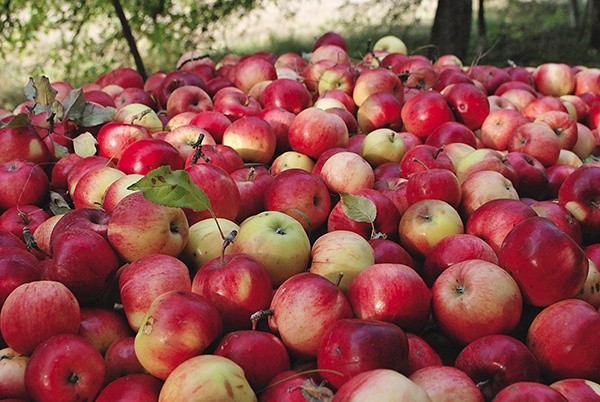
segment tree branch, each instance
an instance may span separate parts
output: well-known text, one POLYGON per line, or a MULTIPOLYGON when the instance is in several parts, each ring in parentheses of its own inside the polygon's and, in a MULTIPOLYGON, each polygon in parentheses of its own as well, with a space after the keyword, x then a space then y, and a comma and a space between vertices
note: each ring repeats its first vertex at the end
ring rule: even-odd
POLYGON ((133 57, 138 71, 145 80, 147 76, 144 64, 139 52, 136 41, 134 37, 128 20, 125 14, 120 0, 112 0, 113 6, 121 24, 123 34, 128 44, 131 53, 133 57))

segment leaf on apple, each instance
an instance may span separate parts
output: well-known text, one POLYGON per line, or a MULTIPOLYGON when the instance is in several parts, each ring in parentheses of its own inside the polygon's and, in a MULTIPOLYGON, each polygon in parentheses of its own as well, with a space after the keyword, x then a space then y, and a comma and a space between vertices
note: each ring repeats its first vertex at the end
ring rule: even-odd
POLYGON ((54 155, 59 159, 63 158, 69 155, 69 151, 65 146, 61 145, 54 141, 53 140, 54 155))
POLYGON ((190 177, 187 171, 183 170, 178 170, 172 171, 170 166, 166 165, 157 168, 149 172, 141 179, 127 188, 130 190, 140 190, 147 199, 160 205, 172 207, 183 207, 192 209, 195 211, 201 211, 208 210, 212 211, 209 198, 203 190, 191 181, 190 177))
POLYGON ((76 116, 71 118, 72 121, 81 126, 86 127, 91 127, 106 123, 107 122, 112 120, 116 112, 116 108, 112 107, 106 107, 99 105, 91 103, 85 103, 85 107, 80 116, 76 116))
POLYGON ((55 100, 57 92, 51 85, 49 79, 45 76, 40 77, 30 77, 29 81, 24 90, 24 94, 27 99, 33 101, 37 104, 43 106, 51 106, 55 100))
POLYGON ((94 137, 90 132, 86 132, 73 139, 74 149, 75 153, 80 156, 84 158, 90 156, 96 155, 97 148, 96 150, 97 141, 94 137))
POLYGON ((5 123, 1 122, 0 123, 0 128, 19 128, 27 126, 31 123, 31 121, 28 114, 24 113, 20 113, 14 117, 9 121, 5 123))
POLYGON ((67 95, 63 101, 63 116, 73 121, 79 119, 83 114, 85 110, 86 104, 85 97, 83 92, 81 88, 72 89, 67 95))
POLYGON ((60 215, 69 212, 71 208, 62 195, 54 191, 50 191, 50 197, 49 208, 54 215, 60 215))
POLYGON ((341 193, 340 198, 341 206, 344 213, 351 219, 357 222, 373 223, 375 221, 377 212, 375 204, 368 198, 363 196, 354 195, 346 193, 341 193))

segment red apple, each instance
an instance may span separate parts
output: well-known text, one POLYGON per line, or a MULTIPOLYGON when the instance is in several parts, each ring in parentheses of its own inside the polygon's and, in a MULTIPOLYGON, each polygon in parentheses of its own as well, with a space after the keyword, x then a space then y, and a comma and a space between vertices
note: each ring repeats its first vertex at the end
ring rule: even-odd
POLYGON ((265 210, 264 203, 265 193, 272 183, 273 177, 265 167, 258 166, 256 167, 244 167, 235 171, 230 173, 231 178, 234 180, 240 194, 240 206, 238 214, 235 219, 240 222, 249 217, 265 210))
POLYGON ((110 122, 103 125, 99 130, 96 138, 98 142, 98 155, 117 160, 120 158, 123 151, 130 144, 140 139, 146 139, 151 138, 151 132, 144 126, 114 122, 110 122))
POLYGON ((575 78, 570 66, 563 63, 543 63, 536 68, 533 74, 534 82, 538 91, 544 95, 560 96, 572 93, 575 87, 575 78))
POLYGON ((453 174, 455 171, 455 166, 450 158, 441 147, 437 148, 430 145, 423 144, 419 144, 407 150, 400 163, 402 177, 407 178, 415 172, 436 168, 446 169, 451 171, 453 174))
POLYGON ((399 131, 402 127, 402 119, 401 115, 403 108, 402 102, 395 94, 388 92, 376 92, 367 97, 358 108, 356 120, 359 128, 362 133, 367 133, 380 128, 388 128, 399 131))
POLYGON ((135 173, 140 174, 145 174, 154 169, 164 165, 169 165, 173 170, 182 169, 184 165, 184 161, 179 152, 175 147, 166 141, 160 139, 150 138, 148 139, 140 139, 131 144, 124 149, 117 163, 117 168, 127 174, 135 173))
POLYGON ((167 115, 172 118, 172 117, 184 112, 198 112, 211 110, 213 105, 212 101, 208 93, 201 87, 193 85, 183 85, 173 90, 168 97, 166 105, 167 115))
POLYGON ((230 146, 237 151, 245 162, 261 163, 265 164, 270 162, 273 158, 276 147, 277 141, 274 131, 268 122, 256 116, 242 117, 232 123, 225 131, 223 135, 222 144, 230 146))
POLYGON ((442 124, 432 131, 425 141, 425 144, 431 145, 435 147, 441 147, 448 144, 457 142, 466 144, 476 148, 477 146, 477 139, 473 131, 462 123, 453 121, 449 121, 442 124))
POLYGON ((294 114, 298 114, 303 110, 312 105, 312 98, 307 88, 299 81, 287 78, 279 78, 270 82, 265 88, 261 96, 260 101, 264 109, 272 108, 276 107, 281 108, 294 114))
POLYGON ((162 381, 146 373, 140 373, 138 374, 130 374, 114 380, 107 384, 101 391, 95 400, 97 402, 126 402, 149 401, 157 401, 162 387, 162 381))
POLYGON ((33 205, 22 205, 18 206, 13 206, 0 214, 0 229, 3 229, 13 234, 25 242, 24 231, 26 227, 32 235, 38 227, 45 221, 51 217, 50 213, 49 213, 37 206, 33 205))
POLYGON ((483 394, 473 380, 462 371, 454 367, 448 366, 430 366, 419 370, 410 375, 409 379, 424 388, 425 390, 432 399, 451 399, 467 402, 484 402, 483 394))
POLYGON ((558 200, 560 204, 566 207, 569 211, 580 223, 584 232, 592 233, 597 232, 600 227, 600 210, 598 206, 599 187, 595 184, 600 177, 600 167, 596 166, 584 166, 578 168, 568 175, 560 187, 558 194, 558 200))
POLYGON ((0 193, 0 212, 15 206, 34 205, 41 206, 46 200, 49 195, 50 185, 50 180, 40 165, 26 160, 9 160, 0 164, 0 178, 3 183, 10 183, 10 186, 5 186, 0 193))
POLYGON ((514 169, 517 175, 517 179, 515 187, 520 197, 527 198, 532 198, 538 200, 542 200, 546 198, 548 194, 548 176, 545 168, 538 160, 526 153, 513 151, 506 154, 506 160, 514 169))
POLYGON ((447 86, 443 89, 442 94, 450 106, 457 121, 461 122, 471 130, 475 130, 480 128, 487 117, 489 113, 490 109, 486 93, 481 89, 472 84, 466 83, 458 83, 447 86))
POLYGON ((372 188, 374 184, 374 173, 370 164, 362 157, 354 152, 346 151, 342 151, 330 156, 324 163, 321 168, 319 175, 329 190, 334 193, 347 193, 356 191, 361 189, 372 188))
POLYGON ((370 400, 410 400, 416 402, 428 402, 432 401, 425 389, 398 372, 390 369, 374 369, 356 375, 346 382, 336 393, 334 397, 335 402, 354 402, 370 400))
POLYGON ((438 199, 446 202, 456 209, 459 207, 461 199, 461 186, 455 174, 446 169, 438 169, 435 168, 427 170, 419 171, 411 174, 408 178, 406 193, 408 201, 411 205, 419 201, 426 199, 438 199))
POLYGON ((129 337, 133 335, 131 328, 128 323, 124 314, 117 310, 99 307, 87 307, 81 309, 81 324, 78 333, 78 335, 86 339, 104 356, 107 350, 113 342, 120 339, 129 337))
POLYGON ((518 127, 528 122, 528 120, 520 113, 516 111, 507 109, 498 109, 500 110, 491 111, 482 124, 480 137, 484 146, 501 151, 506 150, 511 139, 514 133, 518 127))
POLYGON ((416 94, 406 101, 402 109, 401 117, 406 130, 418 136, 419 138, 424 139, 436 128, 440 125, 446 122, 455 120, 453 113, 445 99, 440 93, 432 91, 424 91, 416 94))
POLYGON ((315 107, 309 107, 298 114, 292 122, 289 128, 288 138, 291 148, 296 151, 316 159, 325 151, 332 148, 343 147, 348 143, 348 130, 343 120, 338 116, 315 107))
POLYGON ((495 199, 509 199, 518 200, 519 196, 510 180, 497 171, 487 170, 472 173, 461 185, 462 201, 459 210, 464 218, 468 220, 468 217, 476 211, 479 207, 488 202, 495 199))
POLYGON ((257 55, 251 55, 236 65, 233 81, 236 87, 247 93, 256 83, 267 80, 273 80, 277 79, 276 69, 272 63, 266 59, 257 55))
POLYGON ((400 373, 408 376, 420 369, 425 367, 436 366, 441 366, 443 363, 440 356, 433 347, 420 336, 410 333, 406 333, 409 346, 409 352, 406 360, 403 361, 400 373))
POLYGON ((146 373, 146 372, 135 354, 134 341, 135 343, 135 335, 117 339, 110 344, 104 355, 107 368, 106 383, 112 382, 118 378, 133 374, 137 374, 146 373))
POLYGON ((39 260, 25 249, 12 246, 4 245, 0 247, 0 309, 7 298, 16 288, 22 284, 40 280, 41 276, 42 266, 39 260))
POLYGON ((363 72, 357 77, 352 94, 355 103, 359 108, 370 95, 380 92, 385 92, 393 94, 402 104, 403 96, 403 86, 398 76, 393 72, 385 68, 373 68, 363 72))
POLYGON ((24 378, 26 366, 30 357, 18 353, 10 348, 0 349, 0 397, 4 400, 10 400, 10 398, 20 398, 20 400, 26 400, 27 396, 27 391, 25 385, 24 378))
POLYGON ((567 399, 557 391, 545 384, 538 382, 523 381, 512 384, 506 387, 499 392, 494 400, 499 402, 524 401, 537 401, 560 402, 567 402, 567 399))
POLYGON ((581 226, 580 224, 564 206, 553 201, 548 200, 538 201, 529 206, 535 211, 538 216, 544 217, 549 219, 555 223, 557 227, 558 227, 571 237, 577 244, 581 245, 583 236, 581 226))
POLYGON ((534 122, 541 122, 546 124, 551 127, 558 139, 559 143, 561 149, 571 150, 575 145, 578 139, 577 128, 577 123, 575 119, 566 112, 556 110, 552 110, 543 113, 536 118, 534 122))
POLYGON ((556 381, 550 384, 550 387, 558 391, 571 402, 600 401, 600 384, 592 381, 579 378, 570 378, 556 381))
POLYGON ((0 163, 5 163, 14 160, 19 160, 28 161, 35 164, 45 163, 50 161, 51 153, 43 140, 38 134, 33 125, 28 124, 21 127, 4 127, 0 128, 0 163))
POLYGON ((373 238, 368 241, 374 252, 374 264, 383 263, 402 264, 411 267, 415 264, 414 263, 412 256, 399 244, 395 241, 384 238, 373 238))

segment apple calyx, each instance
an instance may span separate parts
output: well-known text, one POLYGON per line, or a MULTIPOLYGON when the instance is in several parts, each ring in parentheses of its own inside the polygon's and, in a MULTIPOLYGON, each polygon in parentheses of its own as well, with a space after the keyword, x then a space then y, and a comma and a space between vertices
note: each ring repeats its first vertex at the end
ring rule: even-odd
POLYGON ((75 373, 71 373, 67 379, 68 383, 73 384, 77 384, 81 378, 80 376, 75 373))

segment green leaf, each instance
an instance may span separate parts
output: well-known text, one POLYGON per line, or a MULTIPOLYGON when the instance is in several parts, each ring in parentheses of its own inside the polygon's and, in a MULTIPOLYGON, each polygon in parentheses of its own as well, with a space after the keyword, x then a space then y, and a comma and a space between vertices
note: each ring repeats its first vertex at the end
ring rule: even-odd
POLYGON ((53 140, 54 155, 59 159, 63 158, 69 155, 69 151, 65 146, 61 145, 54 141, 53 140))
POLYGON ((366 197, 345 193, 341 193, 340 198, 341 206, 344 213, 351 219, 357 222, 366 222, 371 223, 375 221, 377 212, 375 204, 371 200, 366 197))
POLYGON ((31 122, 31 121, 28 114, 24 113, 20 113, 14 117, 9 121, 6 123, 0 123, 0 128, 20 128, 28 126, 31 122))
POLYGON ((148 172, 143 178, 128 187, 129 190, 140 190, 147 199, 161 205, 173 207, 183 207, 192 209, 196 211, 212 210, 208 196, 202 189, 192 182, 188 172, 184 170, 178 170, 172 171, 169 165, 165 165, 148 172))
POLYGON ((81 88, 77 88, 71 90, 67 95, 63 101, 63 106, 64 110, 63 115, 67 118, 74 121, 82 116, 86 106, 85 96, 81 88))
POLYGON ((50 197, 49 208, 54 215, 59 215, 64 214, 70 211, 71 209, 69 205, 65 200, 63 196, 56 192, 50 191, 50 197))
POLYGON ((112 107, 105 107, 98 105, 90 103, 86 103, 83 111, 80 116, 72 121, 81 126, 86 127, 91 127, 106 123, 107 122, 112 120, 116 112, 116 108, 112 107))
POLYGON ((95 155, 97 150, 96 146, 98 143, 96 139, 90 132, 85 132, 73 139, 74 149, 75 153, 80 156, 85 158, 86 157, 95 155))

